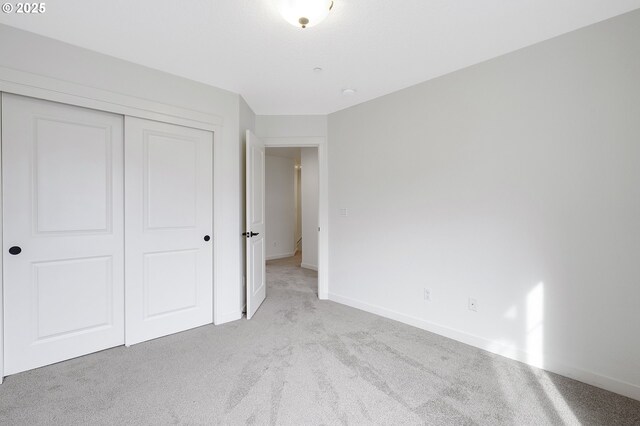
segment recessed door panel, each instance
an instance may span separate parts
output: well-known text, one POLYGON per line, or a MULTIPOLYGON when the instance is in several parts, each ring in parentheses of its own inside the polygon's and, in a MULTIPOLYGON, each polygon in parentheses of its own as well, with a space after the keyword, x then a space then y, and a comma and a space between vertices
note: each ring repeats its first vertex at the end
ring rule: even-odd
POLYGON ((124 343, 123 174, 123 117, 112 114, 18 96, 2 94, 4 224, 3 259, 5 327, 5 374, 11 374, 64 360, 124 343))
POLYGON ((212 174, 213 133, 162 123, 126 117, 125 125, 126 143, 125 189, 126 235, 126 343, 130 345, 213 322, 213 255, 212 240, 203 238, 212 232, 213 199, 212 174))
POLYGON ((197 191, 198 151, 197 140, 188 138, 181 139, 176 135, 164 135, 150 132, 146 132, 145 136, 146 160, 146 169, 145 190, 148 222, 146 226, 150 229, 173 228, 194 228, 197 224, 197 191))
POLYGON ((145 254, 144 298, 146 302, 145 311, 145 320, 160 316, 178 312, 184 310, 192 309, 197 307, 197 284, 198 250, 181 250, 159 253, 153 253, 145 254))
POLYGON ((83 259, 62 260, 34 263, 33 268, 33 274, 34 296, 37 301, 35 305, 35 321, 37 337, 36 341, 69 336, 75 333, 83 333, 102 327, 106 327, 112 324, 111 314, 113 310, 112 287, 113 286, 111 256, 83 259), (76 303, 80 299, 84 303, 76 303))
POLYGON ((251 185, 252 191, 250 192, 252 209, 250 209, 251 221, 250 219, 251 226, 260 226, 264 221, 264 210, 260 207, 264 205, 264 194, 260 187, 264 184, 264 178, 265 174, 264 167, 265 162, 264 155, 264 146, 250 146, 251 156, 251 185))
POLYGON ((36 211, 34 221, 37 233, 60 232, 106 232, 110 227, 111 181, 112 162, 111 157, 111 136, 109 127, 37 117, 35 121, 36 130, 33 187, 36 211))
MULTIPOLYGON (((265 282, 264 271, 260 263, 256 262, 252 263, 251 284, 251 294, 259 294, 263 289, 265 282)), ((264 258, 265 255, 264 238, 251 242, 251 258, 256 259, 264 258)))

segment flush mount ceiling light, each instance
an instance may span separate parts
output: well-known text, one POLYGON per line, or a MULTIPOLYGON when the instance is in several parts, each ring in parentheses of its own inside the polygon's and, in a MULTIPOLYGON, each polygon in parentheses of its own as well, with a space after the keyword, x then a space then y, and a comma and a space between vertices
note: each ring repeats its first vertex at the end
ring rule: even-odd
POLYGON ((281 14, 286 21, 295 26, 303 28, 311 27, 319 23, 326 18, 333 6, 334 1, 328 0, 276 0, 281 14))

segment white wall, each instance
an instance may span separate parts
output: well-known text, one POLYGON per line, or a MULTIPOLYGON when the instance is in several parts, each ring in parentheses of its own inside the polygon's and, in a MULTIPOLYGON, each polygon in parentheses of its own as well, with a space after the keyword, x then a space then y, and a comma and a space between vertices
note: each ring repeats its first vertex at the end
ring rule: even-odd
POLYGON ((214 316, 217 324, 240 318, 241 257, 239 243, 241 194, 239 162, 241 157, 239 130, 239 95, 178 77, 0 24, 0 90, 18 94, 33 93, 43 89, 57 99, 63 99, 87 101, 87 93, 98 109, 108 106, 115 112, 125 113, 132 110, 127 103, 133 102, 151 114, 160 112, 166 115, 179 114, 187 110, 190 115, 208 122, 212 119, 219 124, 214 143, 214 244, 216 295, 214 302, 214 316))
POLYGON ((302 267, 318 270, 318 228, 319 224, 318 217, 319 185, 318 152, 318 148, 301 148, 301 192, 302 224, 302 267))
POLYGON ((239 98, 239 130, 240 154, 239 163, 240 185, 241 194, 240 195, 240 221, 239 219, 240 231, 238 232, 240 255, 240 276, 241 276, 239 296, 240 297, 239 304, 241 311, 245 310, 246 296, 246 238, 241 235, 245 232, 246 224, 245 215, 246 217, 246 162, 245 158, 246 154, 246 131, 250 130, 255 133, 255 125, 256 115, 241 95, 239 98))
POLYGON ((263 116, 256 116, 256 135, 262 138, 304 137, 326 137, 327 133, 327 115, 303 115, 263 116))
POLYGON ((330 115, 329 120, 329 194, 330 298, 429 329, 484 348, 640 399, 640 30, 640 11, 636 11, 410 88, 330 115), (468 310, 468 297, 477 298, 478 312, 468 310), (423 288, 431 289, 431 302, 423 300, 423 288), (341 208, 348 208, 348 216, 340 216, 341 208))
POLYGON ((275 259, 293 256, 295 251, 295 197, 294 186, 295 162, 294 158, 287 158, 265 155, 265 212, 266 224, 265 228, 266 260, 275 259))

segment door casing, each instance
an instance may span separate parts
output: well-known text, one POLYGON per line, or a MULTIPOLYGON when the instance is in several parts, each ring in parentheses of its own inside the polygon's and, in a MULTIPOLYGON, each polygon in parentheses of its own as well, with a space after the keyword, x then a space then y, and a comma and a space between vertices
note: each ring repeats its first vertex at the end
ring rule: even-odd
POLYGON ((319 185, 318 222, 319 226, 318 245, 318 298, 321 300, 329 300, 329 295, 328 276, 329 276, 328 253, 328 175, 327 148, 326 137, 262 137, 265 147, 271 148, 292 147, 297 147, 304 148, 309 147, 318 149, 319 185))

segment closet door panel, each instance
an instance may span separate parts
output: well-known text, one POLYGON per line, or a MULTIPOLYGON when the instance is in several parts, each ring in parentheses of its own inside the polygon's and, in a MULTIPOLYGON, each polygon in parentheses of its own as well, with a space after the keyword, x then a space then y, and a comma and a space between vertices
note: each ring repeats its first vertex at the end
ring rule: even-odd
POLYGON ((124 343, 123 116, 35 99, 2 94, 4 246, 5 375, 34 368, 119 345, 124 343))
POLYGON ((126 312, 127 316, 126 341, 128 345, 211 323, 213 302, 213 241, 211 237, 213 208, 212 166, 213 136, 211 132, 151 121, 126 117, 125 127, 126 139, 125 201, 126 219, 126 312))

